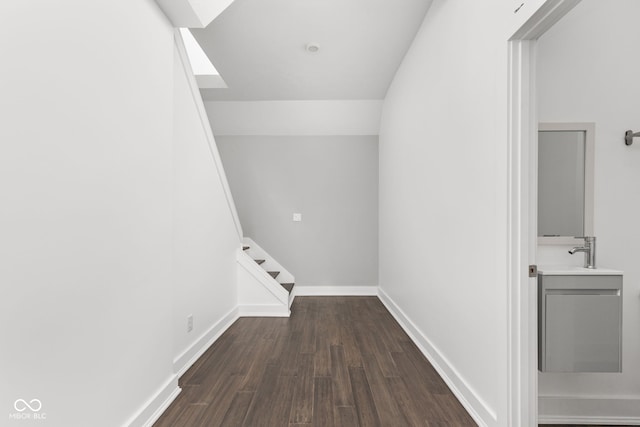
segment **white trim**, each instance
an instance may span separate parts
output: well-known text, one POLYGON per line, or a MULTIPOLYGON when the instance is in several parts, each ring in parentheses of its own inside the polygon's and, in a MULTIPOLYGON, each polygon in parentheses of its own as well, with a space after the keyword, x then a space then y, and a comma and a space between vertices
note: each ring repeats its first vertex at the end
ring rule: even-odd
POLYGON ((236 307, 215 323, 198 339, 178 356, 174 358, 173 365, 174 371, 178 377, 182 376, 235 321, 240 317, 238 308, 236 307))
MULTIPOLYGON (((539 399, 551 400, 564 399, 568 400, 583 401, 620 401, 618 402, 635 401, 640 402, 640 395, 631 394, 615 395, 616 396, 602 394, 600 395, 589 395, 577 394, 569 395, 541 394, 539 399)), ((640 409, 640 403, 636 403, 633 407, 640 409)))
POLYGON ((636 395, 624 396, 539 396, 540 408, 539 422, 547 424, 593 424, 616 425, 640 425, 640 396, 636 395))
POLYGON ((539 418, 539 424, 554 424, 599 425, 620 425, 625 426, 636 425, 640 425, 640 417, 594 417, 572 416, 565 417, 563 416, 541 416, 539 418))
POLYGON ((290 311, 287 305, 239 305, 238 308, 239 317, 290 317, 290 311))
POLYGON ((153 397, 148 400, 136 414, 129 419, 124 425, 130 427, 135 427, 139 426, 146 427, 151 427, 176 398, 180 394, 181 390, 178 384, 178 375, 172 375, 156 393, 153 397))
POLYGON ((453 365, 449 362, 420 330, 382 289, 379 289, 379 298, 403 329, 429 361, 460 402, 479 426, 495 425, 497 421, 497 416, 494 410, 490 408, 457 371, 453 365))
POLYGON ((508 355, 507 378, 507 425, 513 427, 537 425, 537 380, 537 297, 533 279, 527 277, 527 264, 534 264, 536 257, 536 181, 530 171, 536 167, 537 139, 537 130, 535 78, 536 39, 580 2, 580 0, 547 0, 512 36, 509 43, 508 110, 508 185, 507 194, 508 202, 507 247, 508 251, 507 284, 508 311, 507 328, 507 347, 508 355))
POLYGON ((208 142, 208 146, 210 151, 219 180, 222 186, 225 197, 234 222, 239 241, 241 242, 243 237, 243 232, 236 208, 217 147, 205 107, 199 90, 197 81, 191 68, 190 62, 179 29, 174 29, 174 41, 179 55, 179 59, 183 68, 200 121, 208 142))
POLYGON ((541 36, 580 2, 582 0, 547 0, 538 9, 514 34, 510 40, 536 40, 541 36))
POLYGON ((295 285, 296 295, 297 297, 308 296, 377 296, 379 288, 375 286, 305 286, 295 285))
POLYGON ((529 229, 532 222, 531 216, 536 214, 530 205, 531 183, 529 172, 531 168, 530 144, 532 132, 536 131, 529 126, 535 122, 534 91, 531 85, 531 73, 535 71, 531 60, 534 41, 516 40, 509 43, 509 86, 508 207, 507 295, 509 303, 507 344, 508 352, 508 426, 537 426, 537 298, 534 289, 527 274, 527 269, 531 259, 535 260, 535 245, 532 252, 531 237, 538 233, 529 229))

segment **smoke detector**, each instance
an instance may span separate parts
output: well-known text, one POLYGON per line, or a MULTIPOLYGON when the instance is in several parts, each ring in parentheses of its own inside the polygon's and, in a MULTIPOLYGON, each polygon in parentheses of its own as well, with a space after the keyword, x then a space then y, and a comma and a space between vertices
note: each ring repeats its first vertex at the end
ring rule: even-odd
POLYGON ((307 52, 311 53, 315 53, 319 52, 320 48, 319 44, 315 43, 308 43, 305 48, 307 52))

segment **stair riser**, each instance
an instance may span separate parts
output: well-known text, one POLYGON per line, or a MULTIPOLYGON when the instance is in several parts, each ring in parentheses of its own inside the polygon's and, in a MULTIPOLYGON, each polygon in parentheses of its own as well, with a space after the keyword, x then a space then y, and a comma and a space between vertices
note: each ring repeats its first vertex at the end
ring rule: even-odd
POLYGON ((265 263, 261 264, 261 267, 268 271, 280 271, 277 280, 280 283, 295 283, 295 277, 289 272, 279 263, 274 259, 263 249, 259 245, 249 238, 245 238, 243 245, 251 247, 245 252, 254 259, 266 259, 265 263))

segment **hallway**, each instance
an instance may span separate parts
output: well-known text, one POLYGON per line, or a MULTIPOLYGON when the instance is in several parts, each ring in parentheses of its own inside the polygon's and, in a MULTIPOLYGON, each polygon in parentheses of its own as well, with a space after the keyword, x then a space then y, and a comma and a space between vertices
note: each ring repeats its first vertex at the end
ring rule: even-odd
POLYGON ((297 297, 293 305, 290 318, 241 318, 231 326, 179 381, 183 391, 157 422, 155 427, 238 426, 318 426, 472 426, 476 425, 442 380, 379 300, 375 297, 297 297))

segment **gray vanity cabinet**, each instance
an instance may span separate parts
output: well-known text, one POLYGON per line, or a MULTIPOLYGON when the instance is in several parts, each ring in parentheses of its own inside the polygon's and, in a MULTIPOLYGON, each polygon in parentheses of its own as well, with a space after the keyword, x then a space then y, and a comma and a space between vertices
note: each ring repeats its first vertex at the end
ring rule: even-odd
POLYGON ((539 348, 538 367, 541 372, 621 372, 622 304, 622 275, 550 275, 543 272, 538 276, 539 338, 539 348))

